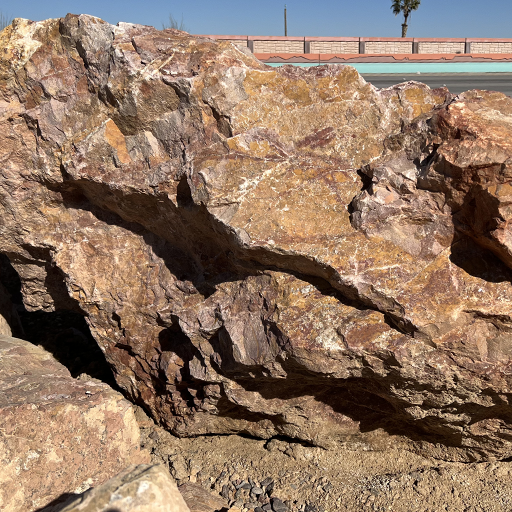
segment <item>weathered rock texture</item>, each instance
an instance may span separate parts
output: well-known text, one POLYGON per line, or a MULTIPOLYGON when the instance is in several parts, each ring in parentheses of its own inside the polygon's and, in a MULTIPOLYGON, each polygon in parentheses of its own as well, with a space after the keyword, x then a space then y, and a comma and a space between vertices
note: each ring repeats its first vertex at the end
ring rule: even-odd
POLYGON ((400 442, 430 455, 463 461, 512 456, 511 364, 511 257, 508 225, 512 116, 512 100, 496 93, 472 92, 453 99, 446 89, 433 90, 413 82, 378 91, 347 66, 270 69, 229 44, 191 37, 183 32, 120 23, 117 28, 91 16, 69 16, 37 23, 19 20, 0 34, 3 51, 0 67, 1 247, 21 276, 25 307, 30 310, 66 309, 83 313, 120 386, 167 428, 180 435, 241 432, 266 438, 280 434, 323 446, 338 442, 377 448, 400 442))
POLYGON ((207 491, 202 485, 195 483, 188 482, 179 486, 179 490, 188 507, 191 512, 215 512, 226 511, 229 509, 228 502, 219 496, 207 491))
POLYGON ((71 378, 68 371, 47 352, 23 340, 0 335, 0 510, 7 512, 28 512, 44 505, 65 492, 80 492, 111 477, 130 464, 148 461, 149 455, 139 449, 140 435, 130 402, 99 381, 80 381, 71 378))
POLYGON ((87 491, 80 496, 70 497, 68 501, 54 506, 46 507, 43 512, 190 512, 175 483, 164 466, 143 464, 130 467, 101 485, 87 491))

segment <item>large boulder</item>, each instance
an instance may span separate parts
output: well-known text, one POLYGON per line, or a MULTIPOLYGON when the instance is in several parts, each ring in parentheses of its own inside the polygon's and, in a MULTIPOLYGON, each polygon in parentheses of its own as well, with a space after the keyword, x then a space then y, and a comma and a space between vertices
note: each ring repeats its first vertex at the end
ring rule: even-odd
POLYGON ((445 88, 434 90, 413 82, 378 91, 349 66, 270 69, 231 45, 178 32, 122 23, 114 27, 94 17, 69 15, 65 18, 34 23, 19 19, 0 34, 0 70, 1 246, 20 275, 27 310, 70 310, 83 314, 125 392, 162 424, 180 436, 240 432, 265 438, 284 435, 326 447, 334 443, 377 448, 397 443, 439 457, 462 461, 512 457, 510 397, 511 279, 508 225, 510 140, 512 101, 499 93, 472 92, 453 99, 445 88))
POLYGON ((73 379, 65 367, 58 363, 48 352, 23 340, 0 335, 0 510, 7 512, 25 512, 37 509, 64 493, 80 492, 113 476, 130 464, 148 462, 149 454, 140 450, 140 432, 130 403, 108 386, 98 381, 73 379))
POLYGON ((135 466, 131 466, 104 483, 77 496, 72 496, 63 502, 46 507, 39 512, 191 512, 173 480, 164 466, 142 464, 135 466))

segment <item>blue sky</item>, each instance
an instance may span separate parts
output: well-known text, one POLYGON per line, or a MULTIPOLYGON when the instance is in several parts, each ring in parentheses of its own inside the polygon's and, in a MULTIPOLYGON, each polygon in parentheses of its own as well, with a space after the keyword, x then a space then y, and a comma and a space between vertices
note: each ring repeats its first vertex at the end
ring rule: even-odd
MULTIPOLYGON (((5 2, 0 1, 0 11, 11 17, 20 17, 36 20, 64 16, 67 12, 92 14, 112 23, 123 21, 153 25, 159 29, 170 13, 179 20, 183 20, 189 32, 199 34, 283 35, 283 15, 284 3, 268 0, 188 0, 184 1, 138 0, 20 0, 5 2)), ((309 36, 400 36, 402 19, 394 17, 390 8, 391 0, 286 0, 288 13, 288 35, 309 36)), ((413 13, 409 28, 408 37, 487 37, 512 38, 512 1, 505 0, 423 0, 419 9, 413 13)))

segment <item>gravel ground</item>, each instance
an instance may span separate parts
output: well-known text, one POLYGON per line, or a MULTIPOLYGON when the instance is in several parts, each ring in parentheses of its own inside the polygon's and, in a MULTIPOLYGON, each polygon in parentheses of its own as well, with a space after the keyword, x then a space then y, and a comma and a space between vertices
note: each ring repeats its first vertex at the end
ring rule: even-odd
POLYGON ((443 462, 422 457, 404 450, 368 451, 361 449, 331 451, 307 446, 281 439, 266 441, 238 436, 209 436, 180 440, 154 424, 138 407, 136 414, 141 428, 143 444, 152 454, 153 462, 165 464, 179 485, 189 481, 198 483, 217 496, 222 496, 228 505, 245 511, 304 512, 350 511, 437 512, 491 512, 512 511, 512 462, 473 463, 469 464, 443 462))

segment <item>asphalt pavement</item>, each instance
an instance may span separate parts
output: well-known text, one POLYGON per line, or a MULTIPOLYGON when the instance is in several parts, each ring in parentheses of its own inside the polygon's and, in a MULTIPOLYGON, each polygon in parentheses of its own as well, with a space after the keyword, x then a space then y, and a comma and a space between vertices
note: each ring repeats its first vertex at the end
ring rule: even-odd
POLYGON ((385 88, 406 81, 412 80, 422 82, 433 88, 446 86, 452 94, 457 94, 468 90, 475 89, 491 90, 502 92, 508 96, 512 96, 512 73, 483 73, 479 74, 467 73, 447 73, 435 74, 431 73, 413 74, 362 74, 366 81, 371 83, 378 88, 385 88))

